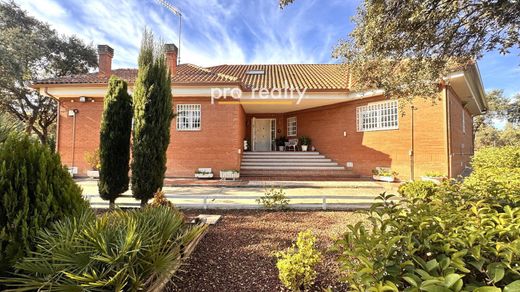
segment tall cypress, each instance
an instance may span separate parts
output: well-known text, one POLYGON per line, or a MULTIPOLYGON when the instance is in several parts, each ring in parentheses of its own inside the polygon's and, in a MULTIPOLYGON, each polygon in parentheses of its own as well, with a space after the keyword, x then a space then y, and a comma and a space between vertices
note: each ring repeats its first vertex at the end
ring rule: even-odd
POLYGON ((128 94, 127 83, 123 80, 113 75, 109 81, 109 87, 104 100, 104 109, 102 117, 100 136, 100 179, 98 185, 101 198, 110 202, 110 208, 113 208, 115 204, 115 199, 128 190, 129 180, 130 143, 132 116, 132 103, 130 95, 128 94))
POLYGON ((171 89, 171 78, 166 64, 162 45, 157 45, 151 33, 145 29, 138 61, 138 75, 135 83, 133 96, 134 116, 132 172, 132 191, 135 198, 141 200, 141 206, 145 205, 155 192, 162 189, 166 166, 166 151, 170 141, 170 126, 173 115, 171 89))

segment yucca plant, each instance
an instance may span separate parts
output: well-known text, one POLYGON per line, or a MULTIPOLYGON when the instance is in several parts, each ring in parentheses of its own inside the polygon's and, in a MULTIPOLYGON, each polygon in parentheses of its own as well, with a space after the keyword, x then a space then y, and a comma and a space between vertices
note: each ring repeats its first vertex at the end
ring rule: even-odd
POLYGON ((13 291, 26 291, 30 290, 57 291, 160 291, 171 278, 182 262, 184 249, 206 229, 205 225, 188 226, 184 224, 183 214, 172 208, 160 206, 146 208, 142 210, 124 211, 118 210, 103 215, 96 218, 92 211, 87 211, 77 219, 66 219, 56 224, 48 230, 40 233, 38 249, 16 265, 17 272, 12 278, 1 280, 13 291))

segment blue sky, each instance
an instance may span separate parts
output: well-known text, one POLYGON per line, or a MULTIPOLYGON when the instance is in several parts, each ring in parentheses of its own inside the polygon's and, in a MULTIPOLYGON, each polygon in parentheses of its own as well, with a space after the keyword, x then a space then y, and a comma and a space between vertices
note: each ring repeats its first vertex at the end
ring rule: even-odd
MULTIPOLYGON (((207 66, 219 64, 260 63, 333 63, 338 61, 331 57, 331 53, 338 40, 345 37, 353 28, 350 18, 356 13, 357 1, 334 0, 300 0, 283 10, 279 10, 277 0, 168 0, 183 12, 183 23, 181 53, 181 62, 207 66)), ((98 44, 108 44, 115 49, 114 68, 136 67, 136 63, 140 38, 143 28, 147 26, 167 43, 178 43, 178 18, 152 0, 15 0, 32 15, 49 23, 60 32, 77 35, 89 43, 98 44)), ((478 62, 486 90, 497 88, 504 89, 507 96, 520 93, 520 51, 516 50, 504 57, 496 53, 488 53, 478 62)))

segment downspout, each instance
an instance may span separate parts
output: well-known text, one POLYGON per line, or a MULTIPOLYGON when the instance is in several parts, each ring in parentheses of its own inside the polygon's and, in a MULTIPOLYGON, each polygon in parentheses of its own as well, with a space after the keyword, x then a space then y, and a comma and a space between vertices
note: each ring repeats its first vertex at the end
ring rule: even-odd
POLYGON ((415 169, 415 152, 414 129, 415 125, 414 116, 414 110, 416 110, 416 109, 412 104, 411 107, 411 147, 409 155, 410 157, 410 180, 413 181, 415 180, 414 167, 415 169))
POLYGON ((55 152, 58 153, 59 146, 59 135, 60 117, 60 108, 61 104, 58 98, 57 98, 48 92, 48 87, 45 87, 44 92, 47 96, 49 96, 57 101, 58 106, 57 107, 56 127, 55 146, 55 152))
POLYGON ((451 146, 451 121, 450 104, 448 95, 449 85, 445 83, 445 90, 444 88, 445 93, 446 111, 446 130, 447 146, 447 150, 448 172, 448 177, 451 178, 452 172, 452 167, 451 146))

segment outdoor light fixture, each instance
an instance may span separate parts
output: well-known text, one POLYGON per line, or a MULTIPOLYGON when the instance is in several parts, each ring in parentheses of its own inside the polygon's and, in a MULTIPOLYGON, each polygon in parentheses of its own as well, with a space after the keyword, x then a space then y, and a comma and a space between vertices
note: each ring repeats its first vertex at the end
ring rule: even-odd
POLYGON ((87 101, 87 97, 83 96, 80 96, 79 99, 79 101, 83 103, 87 101))
POLYGON ((157 4, 158 3, 179 17, 179 30, 178 39, 178 52, 177 63, 180 64, 180 58, 181 44, 182 18, 182 14, 179 9, 178 9, 167 1, 165 0, 156 0, 157 4))

